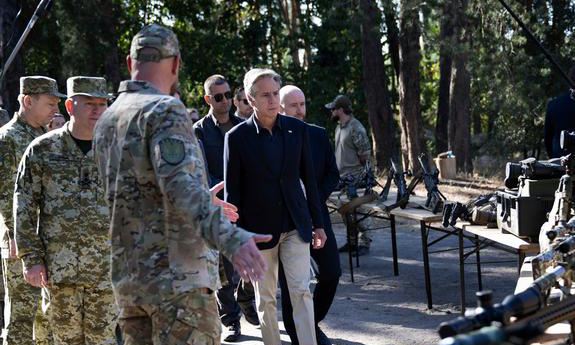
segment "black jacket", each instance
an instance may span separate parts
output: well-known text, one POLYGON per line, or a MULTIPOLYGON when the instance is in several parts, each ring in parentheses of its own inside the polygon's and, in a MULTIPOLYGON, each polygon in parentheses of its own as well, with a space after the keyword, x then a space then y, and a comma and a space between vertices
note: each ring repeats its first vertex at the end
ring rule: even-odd
MULTIPOLYGON (((212 186, 224 180, 223 169, 224 141, 224 136, 216 125, 214 114, 209 113, 197 122, 194 125, 195 134, 201 142, 202 142, 209 172, 210 186, 212 186)), ((230 115, 230 120, 235 126, 244 120, 234 115, 230 115)))
POLYGON ((286 206, 300 236, 305 242, 310 242, 312 235, 312 228, 323 228, 321 205, 316 182, 308 129, 308 125, 297 119, 278 114, 278 119, 283 135, 283 159, 280 179, 276 178, 264 156, 258 137, 260 131, 267 130, 258 127, 253 116, 235 127, 226 134, 224 159, 225 195, 227 201, 237 206, 239 210, 238 225, 247 230, 261 234, 273 234, 272 241, 257 245, 261 249, 269 249, 276 245, 281 234, 283 205, 286 206), (300 182, 300 178, 305 187, 305 197, 300 182))
POLYGON ((569 153, 570 152, 565 152, 560 149, 560 135, 562 130, 575 130, 575 101, 570 96, 569 91, 555 98, 548 103, 545 121, 545 134, 544 139, 547 152, 550 158, 557 158, 569 153))
POLYGON ((313 162, 315 169, 315 175, 318 186, 318 190, 321 203, 322 213, 325 228, 331 227, 329 212, 326 203, 327 200, 337 185, 340 177, 336 162, 332 145, 324 128, 309 123, 309 128, 310 144, 312 152, 313 162))

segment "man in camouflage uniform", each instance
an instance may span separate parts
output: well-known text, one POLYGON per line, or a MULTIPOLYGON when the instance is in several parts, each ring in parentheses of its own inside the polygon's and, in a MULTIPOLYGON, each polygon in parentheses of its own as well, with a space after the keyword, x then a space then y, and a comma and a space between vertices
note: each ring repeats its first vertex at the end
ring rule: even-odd
POLYGON ((13 193, 18 165, 25 150, 31 141, 45 132, 44 127, 58 110, 59 97, 66 97, 58 92, 56 81, 50 78, 39 76, 20 78, 20 93, 19 97, 20 109, 14 116, 11 121, 0 129, 0 211, 4 219, 4 231, 1 235, 2 265, 5 288, 5 301, 4 316, 5 324, 4 335, 4 344, 15 345, 23 345, 34 344, 33 334, 37 344, 43 344, 52 343, 48 323, 39 309, 40 289, 29 285, 24 280, 21 261, 16 258, 16 248, 12 233, 13 229, 13 193))
POLYGON ((108 239, 109 212, 104 197, 104 191, 99 179, 92 148, 93 129, 97 120, 107 107, 106 82, 104 78, 86 77, 72 77, 67 80, 68 99, 65 104, 71 118, 68 124, 33 141, 28 147, 20 164, 14 197, 15 213, 15 234, 18 255, 24 263, 24 275, 27 282, 33 286, 46 288, 44 296, 48 306, 47 314, 51 325, 56 345, 115 344, 114 330, 117 311, 108 274, 110 249, 108 239))
POLYGON ((214 199, 209 190, 202 154, 184 105, 170 94, 177 82, 180 63, 179 45, 175 34, 167 28, 155 24, 144 27, 133 39, 127 60, 132 79, 121 83, 118 98, 97 123, 94 138, 96 159, 111 211, 112 260, 111 265, 113 290, 120 309, 119 322, 126 345, 218 344, 221 331, 214 292, 218 287, 218 253, 207 246, 218 249, 232 261, 243 278, 260 280, 266 268, 255 241, 270 241, 271 236, 255 235, 234 226, 226 219, 222 207, 214 205, 214 199))
MULTIPOLYGON (((336 163, 341 177, 350 176, 356 177, 362 173, 366 163, 370 160, 371 154, 371 147, 365 127, 353 116, 352 111, 351 102, 347 96, 343 95, 338 95, 332 102, 325 105, 326 108, 331 111, 331 119, 338 122, 335 135, 335 151, 336 163)), ((359 235, 351 234, 352 250, 358 249, 358 255, 367 255, 369 251, 371 240, 366 232, 371 226, 371 220, 368 218, 358 224, 358 228, 359 235)), ((338 250, 343 253, 348 251, 349 243, 347 243, 338 250)))

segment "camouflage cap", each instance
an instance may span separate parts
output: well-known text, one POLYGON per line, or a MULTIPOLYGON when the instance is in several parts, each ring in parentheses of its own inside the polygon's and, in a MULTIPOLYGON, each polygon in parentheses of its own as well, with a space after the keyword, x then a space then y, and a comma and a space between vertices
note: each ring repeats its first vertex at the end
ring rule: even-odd
POLYGON ((111 96, 107 93, 106 88, 106 79, 99 77, 75 76, 67 79, 67 91, 68 97, 79 95, 101 98, 111 98, 111 96))
POLYGON ((20 78, 20 94, 24 94, 28 95, 33 94, 45 94, 63 98, 67 96, 57 91, 59 90, 55 79, 42 76, 27 76, 20 78))
POLYGON ((157 62, 162 59, 179 55, 179 45, 177 37, 173 31, 163 26, 156 24, 152 24, 144 27, 134 37, 131 44, 130 54, 131 58, 140 61, 150 61, 157 62), (146 53, 140 51, 144 48, 153 48, 145 52, 146 53))
POLYGON ((337 95, 333 101, 327 104, 325 104, 325 108, 326 108, 330 110, 342 108, 345 110, 351 110, 351 102, 347 96, 343 95, 337 95))

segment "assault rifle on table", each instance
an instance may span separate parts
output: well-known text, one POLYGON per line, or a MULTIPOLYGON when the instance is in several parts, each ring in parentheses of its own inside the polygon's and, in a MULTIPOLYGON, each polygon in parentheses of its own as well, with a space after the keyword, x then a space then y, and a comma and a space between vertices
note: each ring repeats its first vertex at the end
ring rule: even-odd
MULTIPOLYGON (((468 313, 463 317, 459 317, 454 320, 441 323, 438 332, 443 340, 440 345, 453 344, 492 344, 487 342, 479 335, 492 330, 490 326, 497 323, 500 330, 505 330, 508 326, 520 324, 523 320, 528 320, 539 317, 540 310, 555 310, 555 306, 547 307, 547 299, 550 289, 557 286, 562 279, 565 288, 570 287, 571 283, 572 267, 575 262, 571 255, 568 261, 556 267, 531 283, 527 289, 519 293, 507 296, 501 303, 493 305, 491 291, 477 292, 478 302, 478 308, 468 313), (513 323, 514 317, 517 321, 513 323)), ((571 302, 575 309, 575 301, 568 297, 571 302)))
POLYGON ((359 197, 358 189, 365 188, 364 195, 368 195, 373 193, 373 187, 379 185, 376 178, 374 173, 371 164, 368 159, 361 173, 355 175, 351 173, 345 175, 341 177, 337 188, 346 194, 349 200, 359 197))
POLYGON ((560 302, 550 306, 541 309, 531 315, 513 323, 507 325, 495 324, 470 333, 444 339, 440 343, 440 345, 486 345, 515 344, 519 345, 528 344, 534 339, 543 334, 547 328, 558 323, 575 319, 575 296, 571 295, 560 302))
POLYGON ((397 188, 397 195, 395 203, 386 207, 388 211, 397 207, 404 208, 408 205, 410 195, 413 193, 413 190, 419 181, 414 181, 414 178, 410 183, 408 187, 405 177, 408 173, 403 170, 401 165, 396 165, 393 159, 390 159, 390 168, 388 178, 384 187, 381 193, 378 200, 383 201, 387 200, 388 195, 392 180, 397 188))
POLYGON ((422 173, 419 175, 418 179, 423 180, 425 187, 427 191, 427 198, 424 207, 433 213, 437 213, 443 209, 443 205, 446 198, 438 189, 439 180, 438 176, 440 172, 436 169, 431 169, 427 156, 425 154, 421 154, 418 158, 418 160, 422 169, 422 173))
POLYGON ((458 219, 471 222, 472 224, 485 225, 489 227, 496 227, 496 202, 495 193, 490 193, 492 194, 482 195, 473 199, 464 204, 459 202, 445 202, 443 207, 442 216, 442 225, 447 228, 449 226, 455 226, 458 219))

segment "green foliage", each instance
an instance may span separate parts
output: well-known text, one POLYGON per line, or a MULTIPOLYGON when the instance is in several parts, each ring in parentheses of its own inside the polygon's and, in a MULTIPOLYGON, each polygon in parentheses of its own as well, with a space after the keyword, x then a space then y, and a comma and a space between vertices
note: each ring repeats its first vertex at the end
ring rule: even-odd
MULTIPOLYGON (((272 67, 283 76, 285 84, 297 84, 306 92, 308 103, 308 116, 311 121, 333 129, 323 105, 340 93, 348 94, 353 101, 355 115, 368 126, 362 82, 361 35, 357 0, 298 0, 300 11, 295 31, 290 26, 281 7, 284 1, 262 0, 257 1, 185 0, 93 0, 80 4, 70 0, 58 0, 49 15, 38 22, 24 47, 23 61, 25 74, 45 74, 57 78, 62 89, 67 77, 74 75, 96 75, 108 77, 111 91, 120 80, 129 77, 124 64, 132 36, 145 24, 157 22, 173 27, 180 40, 183 64, 180 81, 186 103, 205 113, 202 84, 209 75, 217 73, 227 75, 233 89, 241 85, 244 73, 251 67, 260 66, 272 67)), ((510 156, 517 152, 530 152, 541 146, 543 121, 546 101, 566 89, 566 85, 532 42, 528 41, 522 31, 496 0, 469 2, 471 45, 468 68, 472 77, 472 115, 481 119, 481 129, 489 138, 479 152, 510 156)), ((574 54, 575 10, 572 2, 543 0, 510 3, 566 70, 573 62, 571 58, 574 54)), ((442 0, 430 0, 421 5, 422 34, 421 91, 421 109, 429 148, 433 146, 433 132, 436 120, 439 73, 439 25, 442 14, 442 0)), ((391 94, 397 100, 397 87, 385 39, 384 50, 391 94)), ((33 4, 25 4, 24 17, 28 18, 33 10, 33 4)), ((397 6, 396 1, 387 1, 385 6, 397 6)))

